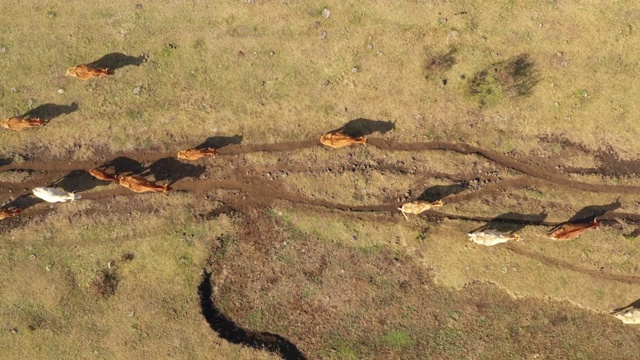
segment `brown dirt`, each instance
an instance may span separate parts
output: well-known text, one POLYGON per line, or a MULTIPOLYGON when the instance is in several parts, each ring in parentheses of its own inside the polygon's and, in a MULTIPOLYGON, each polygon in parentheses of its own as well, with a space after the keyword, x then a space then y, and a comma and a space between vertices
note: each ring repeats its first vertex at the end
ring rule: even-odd
MULTIPOLYGON (((93 160, 79 161, 33 158, 21 163, 5 162, 0 171, 27 171, 29 176, 21 183, 0 182, 0 203, 25 209, 19 217, 2 220, 0 230, 6 231, 46 217, 51 208, 28 195, 34 186, 58 186, 70 191, 83 192, 83 199, 107 200, 117 196, 144 196, 93 178, 85 170, 98 166, 115 174, 138 173, 172 184, 175 191, 195 193, 201 201, 218 200, 224 204, 217 213, 199 214, 205 220, 226 213, 236 213, 243 225, 237 235, 242 244, 223 257, 224 261, 212 261, 210 265, 214 270, 211 280, 221 299, 249 299, 241 303, 220 307, 218 312, 229 322, 251 336, 255 324, 246 317, 259 309, 269 315, 263 332, 255 333, 261 347, 269 348, 268 339, 287 345, 289 340, 305 353, 331 355, 343 351, 354 352, 362 356, 396 358, 400 353, 388 336, 398 329, 412 329, 408 339, 408 358, 424 355, 468 357, 480 349, 488 354, 530 354, 545 353, 548 358, 562 357, 582 340, 607 334, 594 329, 611 326, 611 320, 568 305, 534 300, 513 300, 492 285, 475 283, 459 293, 436 286, 428 272, 399 254, 383 250, 368 255, 363 263, 361 254, 351 248, 325 244, 316 251, 304 251, 318 245, 316 239, 301 234, 263 213, 278 200, 300 209, 318 208, 331 212, 339 211, 347 214, 376 213, 376 222, 396 223, 404 221, 397 210, 400 201, 382 201, 378 204, 352 205, 347 201, 332 201, 290 189, 285 176, 291 172, 313 176, 318 174, 371 173, 435 177, 456 183, 439 189, 433 194, 445 194, 447 204, 460 204, 507 195, 517 199, 516 189, 529 189, 551 184, 577 193, 639 194, 640 186, 594 183, 579 171, 556 170, 547 159, 528 158, 524 160, 467 144, 438 142, 402 143, 372 138, 369 146, 391 152, 439 152, 472 156, 488 160, 510 176, 480 174, 475 170, 454 174, 435 171, 415 165, 376 160, 323 163, 287 160, 287 153, 320 146, 316 140, 271 144, 238 144, 222 147, 215 159, 184 164, 174 159, 174 152, 139 152, 97 155, 93 160), (286 299, 285 303, 265 303, 254 291, 275 291, 283 287, 298 288, 301 293, 329 281, 332 294, 286 299), (253 164, 246 156, 266 152, 283 154, 276 164, 253 164), (492 347, 492 338, 511 335, 513 348, 503 352, 492 347), (513 316, 511 328, 497 331, 489 325, 478 326, 479 317, 485 323, 498 323, 506 316, 513 316), (572 344, 557 344, 554 335, 573 330, 576 335, 572 344), (334 302, 351 302, 353 309, 368 309, 374 313, 350 313, 334 302), (283 240, 294 244, 284 253, 274 244, 283 240), (511 315, 500 314, 493 302, 497 298, 511 315), (375 276, 368 279, 361 278, 356 263, 375 276), (374 333, 367 333, 367 321, 380 322, 374 333), (231 274, 224 283, 216 283, 224 268, 231 274), (244 257, 253 261, 251 266, 231 259, 244 257), (421 306, 424 302, 437 302, 432 308, 421 306), (534 308, 539 305, 545 308, 544 316, 534 308), (548 318, 550 312, 560 313, 555 320, 548 318), (272 260, 278 256, 290 265, 272 260), (303 269, 293 275, 288 268, 303 269), (480 333, 469 333, 467 329, 481 329, 480 333), (427 312, 415 314, 413 307, 427 312), (336 339, 349 339, 347 344, 336 339)), ((508 251, 553 267, 566 269, 602 279, 630 284, 640 284, 639 277, 592 270, 508 243, 508 251)), ((482 223, 495 221, 497 217, 444 211, 428 211, 419 216, 431 221, 460 220, 482 223)), ((620 222, 640 225, 640 216, 597 205, 592 211, 614 227, 620 222)), ((97 295, 107 298, 116 290, 117 279, 107 271, 97 275, 93 285, 97 295)), ((634 177, 636 168, 627 163, 613 163, 601 154, 594 154, 595 158, 607 163, 608 174, 613 177, 634 177)), ((531 219, 515 213, 500 217, 500 221, 532 226, 550 227, 558 224, 543 217, 531 219)), ((154 211, 141 201, 88 210, 85 215, 105 212, 154 211)), ((618 333, 616 342, 630 344, 637 333, 618 333)), ((614 354, 615 348, 589 348, 586 354, 614 354)), ((562 207, 563 201, 546 203, 547 212, 562 207)))

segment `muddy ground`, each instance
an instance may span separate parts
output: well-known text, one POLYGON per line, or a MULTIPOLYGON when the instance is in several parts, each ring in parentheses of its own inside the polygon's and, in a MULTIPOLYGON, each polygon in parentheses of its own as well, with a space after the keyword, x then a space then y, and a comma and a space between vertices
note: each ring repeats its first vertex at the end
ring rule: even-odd
MULTIPOLYGON (((209 255, 198 290, 202 315, 212 329, 229 342, 269 350, 286 358, 317 357, 440 358, 632 358, 639 329, 623 325, 611 316, 603 304, 625 304, 635 299, 634 294, 599 302, 580 299, 580 288, 573 288, 560 297, 533 289, 522 295, 522 289, 485 274, 471 275, 460 284, 447 283, 447 276, 468 256, 471 264, 478 256, 508 256, 514 269, 531 260, 544 267, 561 272, 575 273, 597 282, 639 290, 640 282, 636 265, 624 271, 612 264, 597 267, 573 256, 562 257, 562 250, 543 251, 552 241, 536 239, 553 226, 565 221, 578 221, 598 216, 608 240, 628 242, 637 236, 640 217, 635 212, 640 186, 634 175, 640 172, 637 162, 617 160, 615 153, 591 153, 585 148, 562 141, 565 156, 545 157, 507 155, 465 144, 437 142, 399 143, 371 130, 369 145, 338 150, 322 148, 316 139, 278 144, 243 144, 239 136, 217 138, 218 157, 192 162, 177 161, 173 152, 141 152, 101 154, 88 161, 68 161, 27 154, 23 162, 4 161, 0 168, 6 181, 0 181, 0 203, 22 209, 20 216, 0 221, 2 233, 44 222, 53 208, 29 195, 30 189, 44 184, 82 193, 83 200, 102 204, 72 215, 68 218, 157 211, 157 203, 151 207, 144 199, 149 196, 170 198, 180 193, 192 195, 191 207, 211 209, 193 214, 193 222, 214 222, 227 217, 236 230, 208 238, 209 255), (140 174, 171 185, 174 190, 166 195, 137 194, 91 177, 85 170, 99 167, 115 175, 140 174), (483 255, 487 249, 467 242, 465 233, 490 222, 510 225, 511 230, 524 231, 525 242, 501 245, 483 255), (322 231, 348 220, 361 229, 382 225, 418 233, 414 240, 402 234, 375 244, 359 244, 360 230, 352 230, 352 239, 323 237, 322 231), (402 202, 415 199, 444 200, 445 206, 405 220, 397 209, 402 202), (447 237, 459 261, 450 261, 439 252, 429 253, 430 240, 447 237), (571 168, 566 160, 576 155, 593 158, 594 168, 571 168), (374 184, 372 191, 359 194, 360 180, 374 184), (317 184, 331 181, 334 193, 317 184), (575 196, 588 205, 577 211, 575 196), (325 220, 319 223, 305 219, 305 215, 325 220), (397 178, 409 179, 409 184, 392 182, 397 178), (435 168, 427 159, 438 158, 435 168), (345 182, 344 176, 354 177, 353 182, 345 182), (457 252, 464 247, 470 256, 457 252), (518 207, 523 211, 503 211, 518 207)), ((599 241, 591 232, 586 241, 599 241)))

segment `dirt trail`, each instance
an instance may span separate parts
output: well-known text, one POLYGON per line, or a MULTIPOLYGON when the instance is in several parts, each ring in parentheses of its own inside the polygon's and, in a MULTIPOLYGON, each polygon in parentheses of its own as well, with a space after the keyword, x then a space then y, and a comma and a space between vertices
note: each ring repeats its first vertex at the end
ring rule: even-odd
MULTIPOLYGON (((339 165, 335 167, 314 163, 285 163, 269 166, 243 166, 244 160, 235 156, 255 152, 284 152, 320 146, 316 139, 272 144, 233 144, 219 149, 220 156, 210 165, 198 165, 184 164, 174 159, 175 152, 123 152, 112 154, 98 154, 94 159, 85 161, 31 160, 21 164, 9 163, 0 167, 0 171, 27 171, 32 172, 26 181, 18 183, 0 182, 0 201, 5 202, 14 194, 28 194, 30 189, 36 186, 58 185, 66 180, 70 191, 82 191, 84 199, 96 199, 127 194, 127 189, 119 189, 86 193, 88 189, 107 184, 91 178, 85 173, 86 169, 101 166, 113 159, 124 158, 148 172, 143 165, 154 164, 159 161, 172 160, 171 164, 197 170, 199 174, 215 173, 208 179, 173 179, 173 187, 177 190, 201 193, 211 189, 221 189, 241 191, 249 195, 248 201, 257 205, 267 205, 276 200, 343 211, 362 212, 384 212, 395 213, 399 204, 350 205, 314 198, 305 194, 296 194, 286 191, 275 182, 266 181, 261 175, 265 172, 288 171, 306 173, 322 172, 363 171, 393 172, 403 174, 409 173, 450 178, 451 174, 417 170, 387 163, 339 165)), ((477 154, 507 168, 521 172, 524 176, 513 179, 497 180, 476 191, 466 191, 446 197, 445 203, 458 203, 512 189, 540 185, 546 182, 581 190, 601 193, 640 194, 640 186, 594 184, 572 180, 561 174, 536 166, 521 162, 511 157, 467 144, 438 142, 400 143, 375 138, 370 140, 370 145, 384 150, 397 151, 449 151, 465 154, 477 154)), ((476 221, 487 221, 489 218, 431 212, 429 216, 476 221)), ((620 218, 633 223, 639 222, 635 215, 620 218)), ((460 178, 475 178, 475 174, 456 174, 460 178)))

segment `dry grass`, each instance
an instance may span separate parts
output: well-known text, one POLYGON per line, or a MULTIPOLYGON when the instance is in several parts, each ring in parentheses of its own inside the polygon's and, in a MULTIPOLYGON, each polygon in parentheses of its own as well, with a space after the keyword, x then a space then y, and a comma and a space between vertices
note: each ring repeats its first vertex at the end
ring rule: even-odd
MULTIPOLYGON (((0 162, 29 163, 30 159, 100 160, 118 150, 173 151, 185 144, 199 145, 208 137, 241 134, 246 144, 308 140, 357 118, 395 121, 395 130, 368 136, 406 143, 424 141, 462 142, 509 154, 526 163, 532 157, 539 166, 607 170, 607 164, 633 169, 640 154, 636 119, 640 116, 638 74, 638 13, 634 2, 579 4, 575 2, 427 2, 404 4, 387 0, 364 4, 332 0, 319 5, 297 2, 260 1, 172 2, 167 4, 89 1, 79 5, 54 0, 43 3, 4 4, 0 20, 0 118, 22 114, 42 104, 79 104, 79 110, 57 117, 43 128, 0 132, 0 162), (113 77, 84 82, 63 76, 66 68, 116 51, 136 56, 145 50, 151 55, 147 64, 119 68, 113 77), (329 19, 321 16, 324 7, 332 10, 329 19)), ((113 185, 87 191, 87 199, 69 204, 37 204, 24 216, 30 222, 0 234, 0 320, 0 346, 9 358, 131 358, 273 358, 270 353, 231 344, 218 337, 202 317, 197 290, 216 238, 223 234, 234 240, 216 253, 231 275, 220 288, 219 308, 242 327, 285 335, 311 358, 465 358, 633 358, 637 329, 622 326, 602 313, 633 301, 640 290, 635 277, 639 265, 632 225, 622 223, 562 244, 539 238, 545 227, 524 227, 523 242, 489 249, 469 244, 465 234, 483 222, 419 217, 405 221, 399 212, 355 213, 266 200, 259 205, 242 205, 245 215, 220 215, 205 222, 201 216, 219 206, 211 197, 238 205, 256 195, 225 188, 165 195, 100 197, 118 188, 113 185)), ((591 193, 542 181, 503 190, 490 187, 493 181, 512 180, 522 175, 479 156, 439 151, 393 151, 370 147, 333 150, 317 147, 285 152, 243 154, 210 161, 207 177, 216 180, 232 165, 243 180, 265 183, 264 191, 286 191, 294 197, 352 205, 389 205, 415 198, 430 187, 471 185, 446 201, 442 210, 453 215, 488 218, 509 212, 536 214, 551 209, 547 221, 565 221, 584 206, 611 203, 617 194, 591 193)), ((41 173, 0 172, 0 185, 15 192, 41 173)), ((566 175, 593 184, 637 185, 635 177, 597 175, 566 175)), ((638 195, 625 194, 620 212, 637 213, 638 195)))

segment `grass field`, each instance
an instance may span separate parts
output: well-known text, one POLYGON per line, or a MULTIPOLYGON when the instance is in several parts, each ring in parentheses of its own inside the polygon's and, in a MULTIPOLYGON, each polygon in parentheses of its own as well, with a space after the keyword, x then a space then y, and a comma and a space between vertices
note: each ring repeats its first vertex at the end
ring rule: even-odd
POLYGON ((265 359, 270 358, 415 359, 629 359, 635 357, 640 330, 617 320, 608 313, 640 298, 638 238, 640 231, 640 148, 636 145, 640 65, 639 10, 634 2, 529 1, 325 2, 316 4, 289 1, 85 2, 81 5, 55 0, 32 3, 6 1, 0 14, 0 119, 25 114, 42 114, 49 122, 40 128, 0 131, 0 206, 23 208, 21 216, 0 220, 0 345, 3 358, 112 358, 265 359), (118 174, 136 173, 170 184, 176 190, 167 194, 139 194, 93 179, 85 170, 103 165, 118 174), (83 81, 65 75, 66 68, 114 53, 135 57, 148 51, 148 62, 116 68, 114 76, 83 81), (517 227, 524 241, 485 247, 467 241, 466 233, 499 218, 517 227), (604 225, 571 241, 554 243, 543 236, 554 224, 600 214, 604 225), (370 144, 335 150, 319 146, 318 135, 343 126, 367 136, 370 144), (73 203, 47 204, 28 195, 35 186, 56 186, 83 195, 73 203), (414 198, 443 199, 445 206, 405 220, 396 207, 414 198), (174 158, 178 150, 204 145, 219 148, 218 156, 188 163, 174 158))

